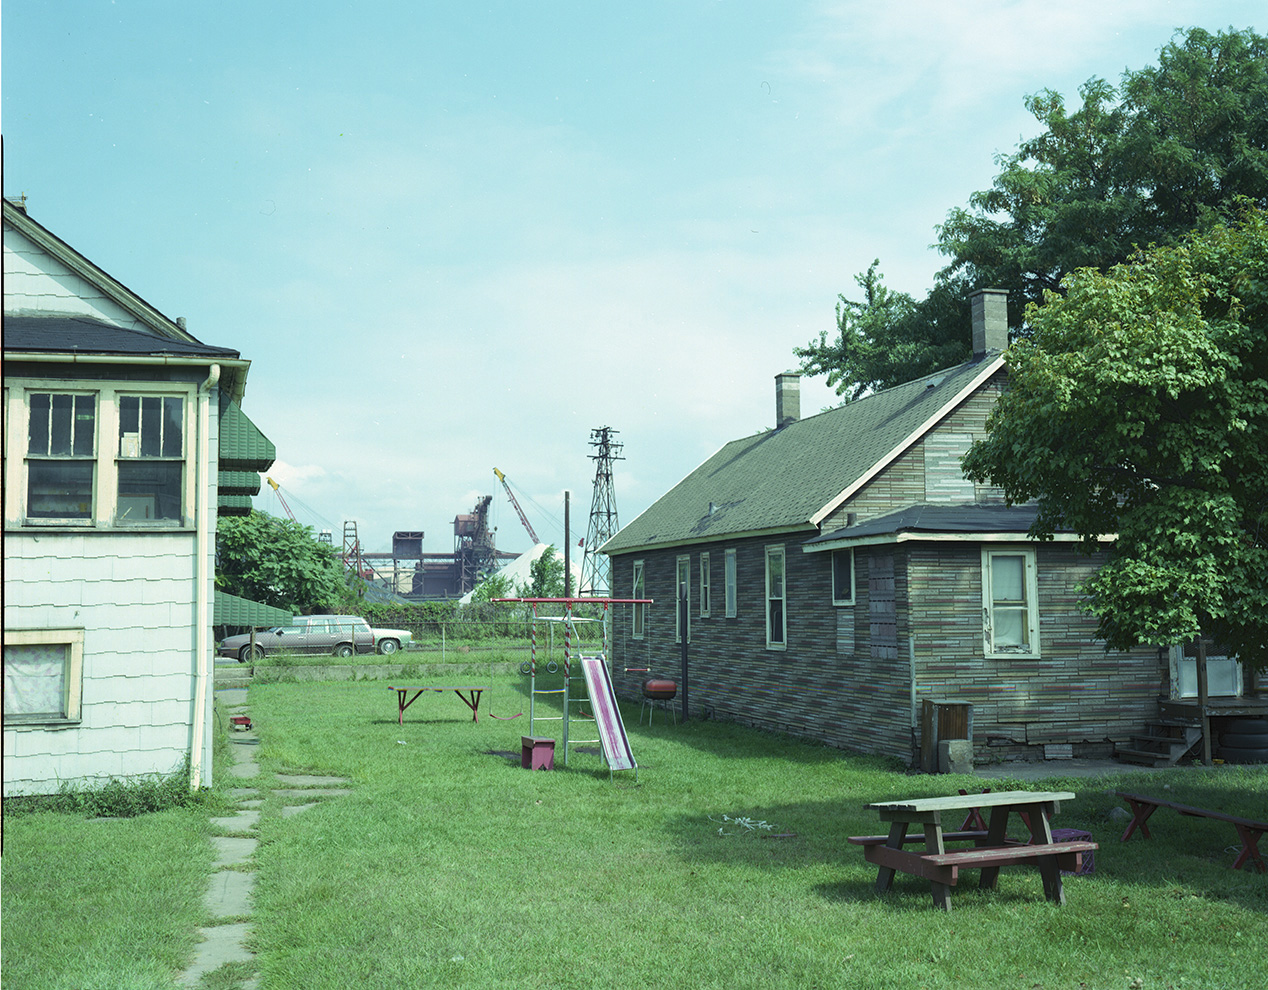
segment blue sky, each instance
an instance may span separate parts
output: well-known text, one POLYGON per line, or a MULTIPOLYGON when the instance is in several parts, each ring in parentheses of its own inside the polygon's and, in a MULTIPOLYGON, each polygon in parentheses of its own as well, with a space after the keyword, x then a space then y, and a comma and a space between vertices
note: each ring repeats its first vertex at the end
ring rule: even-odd
MULTIPOLYGON (((5 0, 0 13, 5 196, 27 195, 29 214, 204 341, 239 349, 252 363, 244 409, 279 448, 274 477, 301 523, 336 531, 354 519, 366 550, 388 550, 394 530, 425 530, 427 550, 452 549, 452 518, 491 493, 500 548, 523 551, 530 542, 492 473, 496 465, 510 478, 543 540, 562 541, 562 491, 571 489, 574 541, 584 533, 591 500, 590 430, 611 425, 626 446, 614 480, 621 521, 628 522, 723 443, 774 425, 774 375, 797 365, 792 350, 834 327, 836 301, 876 257, 890 286, 922 295, 942 260, 931 248, 937 223, 996 175, 995 158, 1039 130, 1022 98, 1047 87, 1075 102, 1080 83, 1151 64, 1178 27, 1263 29, 1261 3, 1009 0, 896 2, 452 3, 313 0, 296 3, 5 0)), ((803 380, 803 415, 834 403, 823 380, 803 380)), ((267 485, 256 506, 283 513, 267 485)))

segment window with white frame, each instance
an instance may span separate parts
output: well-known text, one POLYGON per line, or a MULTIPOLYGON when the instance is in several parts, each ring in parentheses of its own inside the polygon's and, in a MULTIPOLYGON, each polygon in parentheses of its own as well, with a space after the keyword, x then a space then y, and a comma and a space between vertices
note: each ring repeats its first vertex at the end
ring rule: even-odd
POLYGON ((682 643, 685 634, 686 642, 690 643, 690 596, 691 576, 690 559, 687 555, 677 557, 676 568, 675 595, 675 643, 682 643), (686 603, 684 608, 683 602, 684 598, 686 603))
POLYGON ((710 553, 702 553, 700 557, 699 572, 699 608, 701 617, 710 617, 710 586, 711 582, 710 569, 710 553))
POLYGON ((186 410, 193 386, 165 385, 148 390, 133 383, 119 384, 92 383, 92 387, 52 390, 41 384, 10 383, 6 401, 5 436, 7 450, 24 449, 24 459, 7 467, 5 514, 7 525, 78 525, 98 527, 149 526, 167 527, 189 525, 195 474, 188 462, 191 422, 186 410))
MULTIPOLYGON (((635 640, 644 638, 646 605, 636 603, 631 606, 631 635, 635 640)), ((632 588, 631 597, 636 599, 645 598, 644 560, 635 560, 632 565, 632 588)))
POLYGON ((51 723, 80 721, 84 632, 81 628, 58 630, 5 630, 3 653, 4 664, 3 715, 5 723, 51 723))
POLYGON ((726 618, 734 618, 737 614, 737 570, 736 549, 727 549, 724 554, 724 580, 725 614, 726 618))
POLYGON ((766 644, 768 649, 786 649, 786 605, 785 552, 783 546, 768 546, 765 552, 766 618, 766 644))
POLYGON ((118 483, 117 519, 120 523, 181 520, 182 516, 182 499, 184 472, 184 401, 182 397, 155 395, 121 395, 119 399, 119 447, 117 461, 118 483))
POLYGON ((846 606, 854 604, 855 596, 854 561, 854 548, 832 550, 831 555, 832 579, 832 597, 834 606, 846 606))
POLYGON ((982 548, 983 623, 984 645, 986 656, 1038 656, 1040 652, 1037 604, 1037 578, 1034 552, 1026 549, 1012 548, 982 548))
POLYGON ((83 393, 34 391, 27 394, 26 516, 36 519, 90 520, 93 514, 96 455, 96 395, 83 393))

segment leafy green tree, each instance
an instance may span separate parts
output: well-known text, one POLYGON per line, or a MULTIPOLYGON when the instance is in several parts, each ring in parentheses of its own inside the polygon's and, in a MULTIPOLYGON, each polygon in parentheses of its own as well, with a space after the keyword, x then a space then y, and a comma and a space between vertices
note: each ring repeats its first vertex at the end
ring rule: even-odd
POLYGON ((564 573, 564 564, 553 545, 548 545, 539 557, 530 563, 530 583, 527 597, 547 598, 554 597, 561 597, 565 596, 564 573))
POLYGON ((521 596, 513 578, 506 574, 500 573, 494 573, 485 578, 472 592, 472 603, 486 604, 496 599, 521 596))
POLYGON ((1099 619, 1099 635, 1113 648, 1181 643, 1205 632, 1253 664, 1268 665, 1268 213, 1252 208, 1236 223, 1196 233, 1175 246, 1142 252, 1106 273, 1083 268, 1064 279, 1064 297, 1049 292, 1045 306, 1028 309, 1031 337, 1016 342, 1006 354, 1009 385, 988 419, 989 438, 975 443, 963 462, 968 477, 1000 486, 1013 504, 1037 499, 1039 514, 1031 534, 1044 539, 1063 526, 1089 540, 1116 533, 1107 563, 1087 582, 1088 606, 1099 619))
POLYGON ((218 522, 216 542, 217 560, 216 587, 228 593, 297 613, 332 611, 355 602, 356 596, 345 579, 341 561, 332 545, 318 541, 311 527, 253 510, 246 516, 221 518, 218 522))
MULTIPOLYGON (((1192 28, 1161 49, 1158 65, 1124 73, 1119 87, 1095 77, 1080 87, 1081 105, 1069 112, 1061 95, 1048 89, 1026 98, 1026 107, 1045 129, 996 162, 1001 168, 990 189, 973 193, 966 208, 952 209, 937 230, 937 248, 950 259, 924 301, 887 292, 860 304, 840 299, 837 340, 826 336, 794 350, 807 374, 825 374, 847 400, 868 390, 898 384, 964 360, 970 353, 969 297, 976 289, 990 287, 1009 289, 1009 323, 1015 334, 1024 334, 1026 306, 1043 301, 1045 291, 1063 292, 1062 278, 1083 266, 1104 270, 1126 259, 1136 247, 1173 244, 1193 229, 1205 229, 1229 214, 1239 197, 1268 206, 1268 39, 1248 30, 1213 34, 1192 28)), ((859 284, 880 285, 875 263, 859 284)))

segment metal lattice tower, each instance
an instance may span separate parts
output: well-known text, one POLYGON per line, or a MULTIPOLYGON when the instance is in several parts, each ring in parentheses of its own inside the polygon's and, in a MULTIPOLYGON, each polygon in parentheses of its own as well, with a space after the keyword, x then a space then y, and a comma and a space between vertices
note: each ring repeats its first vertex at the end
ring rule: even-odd
POLYGON ((598 549, 619 530, 619 525, 612 474, 613 461, 625 459, 619 455, 624 445, 612 439, 619 432, 606 426, 591 431, 590 443, 598 452, 590 458, 596 461, 596 469, 591 510, 585 543, 580 593, 605 597, 611 593, 609 559, 598 549))

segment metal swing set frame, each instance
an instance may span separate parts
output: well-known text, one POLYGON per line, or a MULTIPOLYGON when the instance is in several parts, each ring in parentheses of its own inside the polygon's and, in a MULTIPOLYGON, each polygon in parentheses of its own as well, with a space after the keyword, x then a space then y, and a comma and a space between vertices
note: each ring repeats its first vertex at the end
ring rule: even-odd
MULTIPOLYGON (((614 764, 608 753, 609 741, 603 738, 573 739, 570 729, 573 721, 597 721, 596 717, 583 711, 573 714, 570 693, 573 661, 600 661, 610 682, 608 651, 610 638, 611 605, 652 605, 653 599, 616 599, 605 597, 555 597, 551 598, 502 598, 492 600, 500 604, 520 604, 529 606, 531 611, 529 677, 529 736, 536 736, 536 722, 562 721, 563 763, 569 765, 570 747, 598 742, 611 778, 614 764), (536 684, 537 666, 537 630, 539 621, 556 621, 562 623, 564 631, 563 684, 561 688, 538 688, 536 684), (601 628, 601 652, 596 655, 572 654, 573 639, 579 640, 576 630, 577 617, 572 612, 577 605, 597 605, 602 607, 601 628), (537 695, 562 695, 562 715, 537 715, 536 710, 537 695), (559 606, 564 614, 556 616, 539 616, 539 606, 559 606)), ((613 704, 615 719, 623 738, 625 734, 619 710, 613 704)), ((629 760, 637 778, 637 764, 629 753, 629 760)), ((598 705, 592 696, 592 707, 598 705)), ((587 678, 587 690, 592 689, 587 678)))

